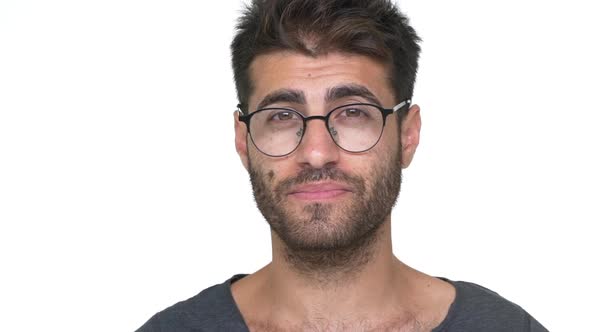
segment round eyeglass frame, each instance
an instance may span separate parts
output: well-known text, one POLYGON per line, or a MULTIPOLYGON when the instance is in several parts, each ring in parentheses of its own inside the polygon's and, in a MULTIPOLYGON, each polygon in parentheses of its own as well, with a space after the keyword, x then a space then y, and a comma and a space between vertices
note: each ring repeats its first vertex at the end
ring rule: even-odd
POLYGON ((238 121, 246 123, 247 131, 256 149, 263 154, 270 157, 283 157, 295 152, 303 140, 306 130, 308 121, 313 120, 323 120, 330 136, 335 144, 341 149, 350 153, 363 153, 373 148, 380 141, 386 122, 387 116, 395 113, 402 109, 411 105, 411 99, 406 99, 389 109, 370 103, 354 103, 341 105, 333 109, 325 115, 306 116, 294 109, 282 107, 270 107, 259 109, 249 114, 244 115, 242 110, 243 104, 238 104, 237 106, 239 114, 238 121), (344 148, 337 143, 330 130, 329 125, 329 118, 333 112, 344 107, 355 106, 361 106, 361 105, 374 107, 379 110, 380 110, 383 118, 382 128, 378 138, 375 143, 366 149, 361 151, 351 151, 344 148), (303 121, 303 127, 300 140, 292 150, 287 153, 279 155, 271 155, 261 150, 256 144, 250 131, 250 121, 253 115, 266 110, 284 110, 296 113, 303 121))

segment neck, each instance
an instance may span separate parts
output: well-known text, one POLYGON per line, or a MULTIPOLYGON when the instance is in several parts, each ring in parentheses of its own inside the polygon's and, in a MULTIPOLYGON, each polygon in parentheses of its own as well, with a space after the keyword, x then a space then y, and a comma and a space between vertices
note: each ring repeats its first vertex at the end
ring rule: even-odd
POLYGON ((232 285, 232 294, 248 326, 254 330, 261 325, 263 330, 274 326, 279 330, 286 326, 296 330, 354 331, 363 330, 417 330, 416 324, 426 324, 419 330, 431 330, 443 320, 454 297, 454 288, 445 282, 428 276, 403 264, 392 254, 391 223, 388 218, 364 247, 356 247, 364 253, 360 256, 350 251, 322 252, 330 266, 321 266, 322 258, 317 254, 308 252, 303 256, 286 250, 278 237, 273 232, 273 260, 267 266, 232 285), (354 255, 345 260, 345 252, 354 255), (312 260, 303 264, 306 257, 312 260))
POLYGON ((346 317, 353 313, 358 314, 360 309, 373 312, 384 305, 391 305, 392 293, 396 292, 396 288, 404 281, 403 272, 406 268, 392 253, 391 234, 391 223, 388 219, 375 233, 369 235, 350 248, 344 248, 328 252, 324 251, 292 251, 285 248, 275 234, 273 234, 273 262, 266 267, 266 285, 272 290, 273 306, 294 313, 302 318, 311 314, 310 310, 334 318, 338 316, 346 317))

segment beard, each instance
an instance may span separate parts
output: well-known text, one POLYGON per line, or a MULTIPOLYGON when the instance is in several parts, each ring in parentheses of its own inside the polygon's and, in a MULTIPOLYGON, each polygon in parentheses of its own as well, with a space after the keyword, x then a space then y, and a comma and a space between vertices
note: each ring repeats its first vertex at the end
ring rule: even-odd
POLYGON ((389 158, 382 160, 364 177, 359 175, 347 174, 334 166, 327 166, 323 168, 304 168, 297 175, 280 181, 273 187, 271 183, 275 175, 271 170, 265 176, 261 170, 255 168, 249 159, 249 171, 254 197, 259 209, 273 231, 282 241, 284 245, 283 255, 286 261, 297 270, 307 275, 324 276, 318 279, 326 280, 325 276, 333 278, 336 273, 350 275, 371 260, 379 230, 390 214, 399 194, 401 183, 401 146, 396 154, 389 154, 389 158), (352 189, 346 198, 331 203, 310 203, 302 207, 288 206, 287 201, 288 192, 295 186, 324 180, 330 180, 345 184, 352 189))

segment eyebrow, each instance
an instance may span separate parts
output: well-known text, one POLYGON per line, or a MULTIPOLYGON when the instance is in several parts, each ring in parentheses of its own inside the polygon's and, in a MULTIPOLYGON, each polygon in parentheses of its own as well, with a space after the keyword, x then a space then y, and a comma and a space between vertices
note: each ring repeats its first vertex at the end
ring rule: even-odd
MULTIPOLYGON (((345 84, 329 88, 324 100, 327 102, 333 102, 343 98, 355 96, 364 98, 368 101, 377 105, 381 105, 379 100, 367 87, 357 84, 352 83, 350 84, 345 84)), ((268 107, 270 105, 281 102, 286 103, 292 103, 302 105, 306 104, 306 100, 304 92, 302 90, 288 89, 280 89, 270 93, 263 98, 256 108, 258 110, 268 107)))
POLYGON ((274 91, 264 97, 262 101, 258 105, 256 109, 262 109, 272 104, 282 102, 300 104, 302 105, 306 103, 305 95, 302 90, 286 89, 280 89, 275 91, 274 91))
POLYGON ((382 106, 379 100, 367 87, 357 84, 352 83, 350 84, 346 84, 333 87, 329 89, 325 97, 325 102, 332 102, 342 98, 350 97, 354 96, 361 97, 372 103, 382 106))

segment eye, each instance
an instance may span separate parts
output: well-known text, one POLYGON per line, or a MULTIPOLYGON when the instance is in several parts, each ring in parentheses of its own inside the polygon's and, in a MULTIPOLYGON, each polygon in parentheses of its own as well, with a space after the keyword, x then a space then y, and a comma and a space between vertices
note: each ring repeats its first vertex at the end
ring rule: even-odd
POLYGON ((289 120, 293 120, 296 116, 293 111, 279 111, 271 115, 271 120, 285 121, 289 120))
POLYGON ((337 112, 336 116, 337 118, 346 119, 358 119, 365 118, 369 115, 366 109, 365 109, 361 106, 353 106, 345 108, 344 108, 337 112))
POLYGON ((347 117, 358 117, 362 115, 362 111, 358 109, 354 108, 347 108, 349 109, 345 109, 343 113, 344 113, 343 115, 347 117))

